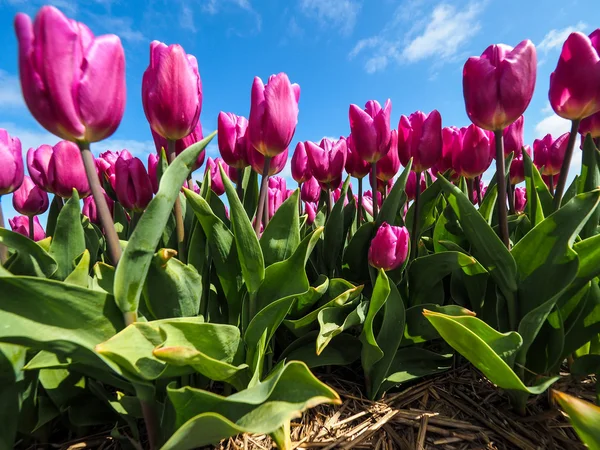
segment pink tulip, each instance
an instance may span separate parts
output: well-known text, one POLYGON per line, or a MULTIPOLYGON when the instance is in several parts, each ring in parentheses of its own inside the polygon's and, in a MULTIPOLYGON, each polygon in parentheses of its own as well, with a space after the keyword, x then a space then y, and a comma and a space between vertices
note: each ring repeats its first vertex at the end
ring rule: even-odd
POLYGON ((511 152, 515 154, 513 155, 516 157, 521 154, 524 143, 523 130, 524 121, 524 117, 520 116, 516 121, 504 129, 503 133, 504 153, 507 157, 511 152))
MULTIPOLYGON (((409 201, 415 200, 416 188, 416 172, 411 171, 408 176, 405 188, 405 192, 409 201)), ((420 181, 420 192, 423 192, 427 187, 426 180, 426 176, 421 176, 420 181)))
MULTIPOLYGON (((248 160, 253 170, 260 175, 263 175, 264 165, 264 155, 257 150, 252 147, 248 147, 248 160)), ((288 156, 288 149, 285 149, 285 151, 272 158, 270 162, 269 171, 268 175, 270 176, 275 175, 281 172, 285 166, 288 156)))
POLYGON ((150 179, 152 186, 153 193, 155 194, 158 192, 159 184, 157 170, 160 160, 159 156, 155 153, 148 154, 148 175, 150 179))
POLYGON ((600 29, 597 29, 588 37, 578 31, 569 35, 563 46, 560 57, 555 70, 550 77, 549 99, 552 107, 558 116, 571 120, 582 119, 592 115, 600 110, 600 29))
POLYGON ((272 218, 275 213, 281 205, 288 197, 288 192, 285 179, 275 176, 269 178, 268 183, 268 191, 267 195, 268 205, 268 209, 269 217, 272 218))
MULTIPOLYGON (((484 197, 487 190, 487 187, 481 179, 479 182, 480 190, 482 198, 481 201, 483 201, 483 197, 484 197)), ((478 198, 478 191, 474 186, 473 195, 473 199, 472 203, 477 206, 480 202, 478 198)), ((474 181, 477 182, 477 180, 474 181)))
POLYGON ((242 169, 248 166, 247 155, 248 139, 247 135, 248 121, 245 117, 236 115, 231 113, 220 112, 218 118, 218 144, 221 156, 225 162, 231 167, 238 169, 242 169))
POLYGON ((324 137, 318 145, 309 141, 305 142, 305 146, 310 170, 314 177, 319 183, 323 189, 336 189, 339 185, 341 180, 346 158, 346 142, 343 137, 337 141, 333 141, 324 137))
POLYGON ((515 210, 518 212, 523 212, 525 209, 527 203, 527 199, 526 188, 524 187, 517 187, 516 186, 514 196, 515 194, 515 210))
POLYGON ((460 129, 454 126, 449 127, 444 127, 442 130, 442 153, 440 158, 432 168, 432 173, 437 174, 443 174, 452 168, 452 161, 454 153, 460 152, 462 145, 462 135, 460 129))
POLYGON ((53 151, 48 165, 47 180, 51 192, 63 198, 70 198, 72 195, 72 190, 76 189, 81 199, 90 195, 90 189, 79 147, 75 143, 68 141, 61 141, 53 147, 53 151))
POLYGON ((176 140, 184 138, 193 132, 198 122, 202 106, 202 86, 196 58, 191 55, 187 55, 181 46, 176 44, 168 46, 160 41, 153 41, 150 46, 150 63, 143 76, 142 85, 142 101, 146 117, 152 129, 161 136, 166 139, 176 140))
POLYGON ((120 123, 124 112, 126 97, 124 52, 119 38, 113 34, 95 37, 86 25, 69 19, 53 6, 44 6, 39 11, 33 24, 28 16, 20 13, 15 17, 15 28, 19 44, 19 67, 22 91, 26 103, 31 113, 44 128, 61 138, 73 141, 97 142, 112 135, 120 123))
MULTIPOLYGON (((203 138, 203 134, 201 122, 198 120, 192 132, 186 136, 175 141, 175 152, 177 156, 188 147, 202 140, 203 138)), ((168 156, 167 140, 151 129, 157 152, 160 154, 163 148, 168 156)), ((192 169, 194 171, 201 167, 204 162, 205 156, 205 150, 202 150, 197 159, 192 169)))
POLYGON ((398 172, 400 168, 400 162, 398 152, 396 151, 397 147, 398 135, 396 130, 392 130, 391 146, 392 150, 390 151, 377 162, 376 169, 376 175, 377 179, 386 182, 392 180, 398 172))
POLYGON ((452 162, 454 171, 460 176, 471 179, 483 174, 488 168, 490 164, 490 137, 486 131, 472 124, 468 127, 461 129, 462 141, 462 146, 454 151, 452 162))
MULTIPOLYGON (((82 214, 88 217, 91 222, 99 226, 101 226, 100 220, 97 213, 97 208, 93 196, 87 196, 83 201, 82 214)), ((114 201, 103 191, 104 196, 112 216, 114 209, 114 201)))
POLYGON ((366 103, 364 110, 354 104, 350 105, 349 114, 349 118, 354 148, 362 159, 370 163, 376 162, 384 156, 390 150, 391 132, 390 119, 392 106, 391 102, 388 98, 382 109, 377 101, 371 100, 366 103))
MULTIPOLYGON (((523 153, 516 157, 512 160, 509 172, 510 183, 514 185, 521 183, 525 180, 524 168, 523 153)), ((524 149, 527 154, 531 156, 531 149, 529 145, 525 145, 524 149)))
POLYGON ((116 161, 115 168, 115 191, 118 200, 126 209, 140 212, 145 209, 152 199, 153 191, 151 181, 141 160, 137 158, 126 159, 121 157, 116 161))
MULTIPOLYGON (((363 193, 363 207, 367 213, 372 216, 373 214, 373 195, 371 190, 368 190, 363 193)), ((382 196, 381 192, 376 192, 377 196, 378 206, 380 207, 382 203, 382 196)))
POLYGON ((248 134, 250 143, 258 152, 264 156, 274 157, 286 151, 294 135, 298 119, 298 105, 300 94, 300 87, 296 84, 291 84, 288 77, 285 73, 270 76, 266 86, 259 77, 255 77, 251 93, 251 107, 248 128, 248 134))
POLYGON ((120 158, 128 160, 134 158, 128 150, 124 149, 124 150, 114 152, 110 150, 100 153, 99 157, 95 159, 97 170, 102 181, 107 181, 113 190, 115 190, 115 168, 117 160, 120 158))
POLYGON ((384 180, 377 179, 377 188, 378 192, 382 194, 386 194, 392 189, 393 185, 393 180, 391 179, 387 181, 382 181, 384 180))
POLYGON ((27 153, 27 165, 29 174, 33 182, 39 187, 48 192, 51 192, 51 188, 48 182, 48 168, 53 152, 52 146, 44 144, 36 149, 30 148, 27 153))
POLYGON ((591 137, 595 139, 600 137, 600 111, 592 115, 587 117, 581 121, 579 128, 579 132, 585 137, 587 134, 591 134, 591 137))
POLYGON ((296 182, 300 184, 304 183, 312 177, 309 165, 307 152, 305 146, 304 142, 298 142, 291 160, 291 168, 292 176, 296 182))
MULTIPOLYGON (((17 216, 12 219, 9 219, 8 221, 12 231, 23 235, 30 238, 30 231, 29 218, 26 216, 17 216)), ((34 241, 39 241, 45 238, 45 233, 41 225, 37 216, 33 216, 34 228, 34 241)))
POLYGON ((13 192, 21 186, 24 178, 24 171, 23 164, 21 143, 19 139, 15 137, 11 138, 6 130, 0 128, 0 196, 13 192))
POLYGON ((314 222, 316 216, 317 210, 317 204, 312 202, 305 202, 305 213, 307 216, 307 224, 310 225, 314 222))
POLYGON ((25 176, 21 185, 13 194, 13 208, 21 214, 28 216, 35 216, 43 213, 48 209, 49 201, 47 193, 36 185, 29 176, 25 176))
POLYGON ((561 173, 554 175, 542 175, 542 178, 545 183, 549 189, 554 189, 554 188, 557 184, 560 174, 561 173))
POLYGON ((210 170, 211 189, 219 196, 223 194, 225 190, 220 171, 218 165, 219 162, 222 162, 223 168, 226 171, 226 167, 223 163, 220 157, 215 158, 214 160, 209 156, 205 168, 205 173, 210 170))
POLYGON ((317 180, 313 176, 306 181, 302 184, 301 191, 301 199, 306 202, 314 202, 314 203, 318 202, 320 197, 321 189, 317 180))
MULTIPOLYGON (((341 188, 338 188, 333 191, 332 190, 332 195, 334 203, 338 203, 337 202, 341 197, 341 188)), ((344 195, 343 206, 345 206, 349 203, 347 195, 345 197, 344 195)))
POLYGON ((378 269, 382 269, 386 271, 394 270, 405 262, 408 255, 409 243, 409 235, 408 230, 404 227, 391 226, 385 222, 379 227, 375 236, 372 240, 368 253, 369 264, 378 269))
POLYGON ((400 120, 398 128, 398 150, 400 162, 406 167, 411 157, 413 158, 411 171, 422 172, 432 167, 441 158, 443 145, 442 136, 441 116, 437 110, 434 110, 428 114, 418 111, 407 117, 403 115, 400 120))
POLYGON ((503 44, 489 46, 480 57, 472 57, 468 59, 463 68, 463 92, 467 114, 474 124, 486 130, 502 130, 518 119, 526 109, 530 102, 534 91, 536 78, 537 60, 535 47, 531 41, 525 40, 513 48, 503 44))
POLYGON ((565 133, 566 138, 562 144, 562 155, 559 155, 557 151, 552 149, 554 141, 550 133, 543 137, 545 138, 534 140, 533 144, 534 158, 534 163, 539 170, 541 171, 542 175, 554 175, 560 172, 561 166, 569 135, 569 133, 565 133))
POLYGON ((370 163, 361 158, 354 145, 354 140, 351 133, 346 139, 347 145, 347 152, 345 168, 346 172, 355 178, 361 179, 368 175, 370 171, 370 163))

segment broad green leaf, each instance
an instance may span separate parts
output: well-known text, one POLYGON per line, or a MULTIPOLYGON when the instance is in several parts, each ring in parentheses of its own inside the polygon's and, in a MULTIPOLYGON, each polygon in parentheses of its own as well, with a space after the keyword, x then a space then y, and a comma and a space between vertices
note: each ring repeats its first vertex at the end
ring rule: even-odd
POLYGON ((397 222, 398 212, 402 206, 403 195, 405 191, 406 182, 410 173, 412 165, 412 157, 394 184, 391 191, 388 194, 381 207, 376 222, 378 227, 385 222, 391 225, 399 225, 397 222))
POLYGON ((571 374, 575 376, 584 376, 600 374, 600 354, 588 354, 577 358, 575 360, 571 366, 570 369, 571 374))
POLYGON ((224 186, 231 210, 231 223, 243 277, 249 293, 253 294, 257 292, 265 277, 265 265, 263 253, 257 237, 253 229, 251 221, 246 213, 233 185, 220 165, 219 166, 224 186))
POLYGON ((76 398, 80 396, 85 396, 85 380, 81 373, 72 372, 66 369, 58 368, 60 369, 42 369, 39 373, 39 380, 45 391, 55 405, 61 412, 65 411, 76 398))
POLYGON ((192 317, 199 314, 200 298, 202 294, 202 279, 193 266, 185 264, 173 257, 176 252, 170 249, 161 249, 156 253, 148 272, 144 287, 143 294, 147 308, 156 319, 165 319, 181 317, 192 317))
MULTIPOLYGON (((554 212, 553 201, 553 197, 536 166, 531 163, 531 157, 527 152, 523 152, 524 156, 524 163, 526 178, 528 173, 528 164, 531 164, 531 181, 533 189, 535 189, 538 196, 539 204, 542 210, 543 216, 546 217, 554 212)), ((529 195, 529 184, 527 184, 527 190, 529 195)), ((534 224, 538 223, 531 218, 534 224)))
POLYGON ((113 294, 114 279, 114 275, 115 271, 114 267, 108 265, 100 262, 96 264, 93 268, 94 276, 91 283, 90 288, 91 289, 110 294, 113 294))
POLYGON ((580 399, 558 391, 552 391, 553 398, 559 403, 561 407, 568 415, 570 421, 582 442, 591 450, 600 450, 600 407, 580 399))
POLYGON ((332 339, 346 330, 364 323, 368 309, 368 302, 361 302, 357 305, 353 302, 342 306, 325 307, 319 311, 317 318, 319 326, 319 332, 316 341, 316 354, 319 355, 324 351, 332 339))
POLYGON ((533 163, 530 156, 527 152, 522 152, 523 156, 523 162, 526 185, 527 203, 526 205, 527 213, 533 225, 536 226, 544 220, 545 216, 538 192, 538 188, 537 184, 538 180, 542 182, 544 189, 546 186, 533 163))
POLYGON ((364 257, 367 255, 371 240, 375 234, 377 228, 375 222, 366 222, 360 227, 351 239, 344 252, 343 258, 344 274, 345 278, 357 284, 363 284, 369 281, 369 268, 368 259, 364 257))
POLYGON ((333 207, 331 212, 327 219, 324 230, 323 251, 322 258, 328 275, 331 277, 335 276, 337 268, 347 235, 347 230, 344 226, 344 203, 351 177, 348 176, 343 185, 341 190, 341 194, 338 200, 333 207))
POLYGON ((305 336, 310 337, 302 345, 299 345, 286 355, 286 360, 290 361, 295 360, 302 361, 310 368, 337 365, 348 365, 356 361, 360 358, 361 346, 360 341, 355 337, 347 333, 343 333, 335 336, 319 354, 315 351, 314 339, 317 335, 313 332, 305 336))
MULTIPOLYGON (((435 208, 441 191, 443 186, 439 180, 444 178, 440 177, 431 185, 421 193, 419 201, 420 202, 419 211, 419 236, 427 229, 433 225, 436 219, 435 214, 435 208)), ((406 227, 411 231, 413 226, 415 205, 413 203, 409 208, 405 219, 406 227)))
POLYGON ((17 251, 18 253, 19 267, 27 273, 14 273, 17 275, 27 275, 50 278, 57 271, 57 263, 52 256, 47 253, 41 246, 28 238, 18 233, 0 227, 0 243, 17 251))
POLYGON ((258 174, 249 166, 244 170, 243 185, 242 183, 244 195, 243 199, 244 208, 248 216, 248 217, 252 218, 254 215, 257 207, 259 196, 258 174))
POLYGON ((462 231, 459 229, 460 235, 455 234, 451 231, 452 225, 446 216, 448 210, 453 213, 451 207, 444 208, 444 214, 441 214, 437 220, 434 228, 433 237, 433 244, 435 253, 439 253, 447 251, 447 246, 449 242, 459 246, 464 245, 465 241, 462 231))
POLYGON ((299 197, 300 193, 297 189, 277 210, 261 236, 260 243, 265 261, 266 268, 276 262, 282 261, 290 257, 294 252, 300 243, 299 210, 299 197))
POLYGON ((187 148, 176 157, 162 176, 158 192, 149 204, 133 232, 116 270, 114 291, 116 303, 123 312, 136 312, 138 307, 145 280, 154 254, 170 216, 174 205, 182 186, 201 152, 214 137, 217 132, 213 132, 209 136, 187 148))
POLYGON ((597 280, 592 280, 589 288, 584 290, 584 295, 568 320, 565 321, 565 342, 563 352, 563 357, 569 355, 588 342, 600 333, 600 287, 597 280))
POLYGON ((87 288, 90 282, 89 272, 90 270, 90 252, 86 249, 82 255, 74 270, 67 277, 64 281, 66 283, 76 285, 82 287, 87 288))
POLYGON ((361 361, 363 369, 366 375, 372 369, 373 365, 383 357, 383 352, 378 343, 375 336, 374 323, 377 315, 389 297, 391 290, 390 284, 385 272, 381 272, 378 276, 374 285, 370 300, 367 314, 360 337, 362 345, 361 361))
POLYGON ((451 305, 441 306, 434 304, 421 304, 406 309, 406 326, 404 332, 404 336, 401 345, 403 347, 424 342, 435 339, 441 338, 438 332, 423 314, 423 310, 435 311, 450 316, 463 316, 470 315, 474 316, 475 314, 468 310, 458 305, 451 305))
POLYGON ((316 379, 310 372, 306 365, 300 362, 291 362, 285 365, 280 365, 261 383, 253 387, 226 397, 189 387, 178 389, 171 386, 167 389, 168 397, 176 413, 175 422, 176 430, 161 450, 182 450, 196 448, 216 443, 222 439, 242 433, 263 434, 273 433, 289 420, 300 416, 305 409, 324 403, 341 403, 337 393, 316 379))
POLYGON ((59 212, 62 207, 64 203, 63 199, 59 195, 54 195, 50 204, 47 218, 46 231, 46 236, 50 237, 54 235, 54 233, 59 212))
MULTIPOLYGON (((594 190, 600 185, 600 165, 596 155, 598 151, 590 134, 585 137, 583 146, 583 150, 581 176, 578 183, 578 193, 587 192, 594 190)), ((597 230, 600 219, 600 207, 597 206, 582 229, 580 237, 585 238, 591 237, 597 234, 597 230)))
POLYGON ((298 296, 290 311, 290 316, 294 318, 300 317, 306 314, 314 304, 316 304, 327 291, 329 286, 329 279, 324 275, 319 275, 313 286, 310 286, 307 292, 298 296))
POLYGON ((90 266, 93 266, 97 262, 100 255, 101 248, 103 254, 105 245, 103 233, 100 230, 96 225, 91 223, 87 217, 82 215, 81 218, 85 237, 86 247, 90 254, 90 266))
POLYGON ((21 395, 20 382, 23 378, 22 371, 26 356, 26 348, 20 346, 8 344, 0 344, 0 404, 3 406, 0 409, 0 449, 7 450, 14 448, 15 440, 18 428, 19 412, 21 405, 21 395))
POLYGON ((488 224, 492 226, 492 220, 493 214, 496 209, 496 201, 498 197, 497 189, 497 185, 488 186, 488 187, 481 205, 478 210, 481 215, 488 224))
POLYGON ((572 199, 578 194, 578 189, 579 185, 580 175, 576 174, 570 185, 566 188, 565 193, 564 192, 562 203, 565 204, 569 202, 572 199))
POLYGON ((516 279, 517 271, 517 266, 511 254, 496 234, 463 193, 456 187, 442 177, 438 178, 450 204, 458 218, 467 238, 471 244, 473 255, 483 265, 498 284, 505 295, 515 291, 517 287, 516 279))
POLYGON ((115 225, 115 229, 120 240, 124 240, 128 238, 129 234, 129 229, 130 225, 129 218, 128 214, 119 202, 115 202, 114 207, 113 220, 115 225))
POLYGON ((211 190, 209 192, 207 200, 213 213, 229 228, 231 227, 230 219, 227 216, 226 208, 223 202, 219 196, 211 190))

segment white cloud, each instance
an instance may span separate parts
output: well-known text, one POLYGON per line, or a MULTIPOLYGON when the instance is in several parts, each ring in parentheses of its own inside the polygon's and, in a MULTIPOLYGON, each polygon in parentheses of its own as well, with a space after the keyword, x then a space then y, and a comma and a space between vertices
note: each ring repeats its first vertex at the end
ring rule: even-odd
POLYGON ((111 33, 114 33, 124 40, 133 43, 148 41, 148 38, 140 31, 134 27, 133 20, 129 17, 119 17, 108 15, 100 15, 94 16, 94 20, 104 29, 111 33))
POLYGON ((570 26, 563 29, 553 29, 548 32, 543 39, 537 46, 537 49, 542 52, 547 53, 555 49, 561 48, 564 42, 571 33, 578 31, 585 31, 588 26, 581 21, 574 26, 570 26))
POLYGON ((44 144, 54 145, 61 140, 61 139, 46 131, 39 125, 31 128, 18 125, 12 122, 0 122, 0 128, 6 129, 12 137, 18 137, 21 142, 24 156, 29 148, 36 148, 44 144))
POLYGON ((302 13, 308 17, 317 19, 321 25, 338 29, 344 35, 349 35, 353 30, 355 26, 357 17, 361 7, 361 3, 356 0, 300 0, 299 6, 302 13))
POLYGON ((140 141, 131 139, 108 139, 106 140, 91 146, 95 154, 108 150, 119 151, 117 150, 127 149, 132 155, 137 157, 146 163, 147 156, 151 153, 156 152, 155 143, 151 140, 140 141))
POLYGON ((562 118, 552 113, 552 114, 545 117, 541 121, 536 124, 535 128, 536 136, 542 137, 547 134, 551 134, 555 138, 565 133, 570 131, 571 123, 570 121, 562 118))
POLYGON ((25 105, 21 92, 20 82, 18 76, 10 74, 0 69, 0 106, 4 108, 7 107, 24 107, 25 105))
POLYGON ((252 7, 249 0, 209 0, 204 3, 202 10, 210 14, 215 14, 219 12, 221 7, 226 4, 230 4, 238 7, 245 10, 251 11, 252 7))

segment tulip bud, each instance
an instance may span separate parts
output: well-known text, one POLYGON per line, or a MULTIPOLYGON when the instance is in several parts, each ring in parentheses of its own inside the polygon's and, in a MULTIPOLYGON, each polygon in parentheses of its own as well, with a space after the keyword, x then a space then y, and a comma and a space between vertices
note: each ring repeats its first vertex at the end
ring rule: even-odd
MULTIPOLYGON (((334 203, 338 203, 337 202, 341 197, 341 188, 336 188, 336 189, 332 191, 332 195, 334 203)), ((343 206, 345 206, 349 203, 347 195, 345 195, 343 201, 343 206)))
POLYGON ((351 133, 346 140, 347 144, 347 152, 345 168, 346 172, 352 176, 359 179, 364 177, 369 174, 370 170, 370 163, 362 159, 360 155, 357 151, 354 144, 354 140, 351 133))
POLYGON ((346 141, 342 138, 337 141, 333 141, 323 137, 319 145, 317 145, 309 141, 304 144, 307 152, 309 168, 314 177, 319 183, 323 189, 334 189, 338 187, 340 183, 346 159, 346 141))
POLYGON ((558 116, 571 120, 582 119, 592 115, 600 110, 600 42, 598 38, 600 30, 596 30, 588 37, 579 32, 571 33, 563 45, 560 57, 555 70, 550 77, 549 99, 552 107, 558 116))
MULTIPOLYGON (((523 154, 521 153, 520 155, 512 160, 509 172, 510 179, 510 183, 514 185, 521 183, 525 180, 523 154)), ((531 149, 529 145, 523 147, 526 153, 531 156, 531 149)))
POLYGON ((153 192, 151 181, 141 160, 137 158, 126 159, 121 157, 116 161, 115 168, 115 191, 118 200, 126 209, 140 212, 144 210, 152 199, 153 192))
POLYGON ((36 149, 30 148, 27 153, 27 165, 29 174, 33 182, 39 187, 48 192, 51 192, 51 188, 48 182, 48 169, 53 150, 52 146, 44 144, 36 149))
POLYGON ((463 68, 463 92, 467 114, 474 124, 486 130, 502 130, 515 121, 525 111, 531 100, 535 86, 537 65, 536 48, 530 40, 524 40, 514 48, 503 44, 491 45, 485 50, 480 57, 472 57, 468 59, 463 68))
MULTIPOLYGON (((209 156, 205 169, 205 173, 210 170, 211 188, 218 196, 222 195, 225 191, 224 185, 219 168, 219 162, 222 167, 224 171, 230 179, 232 179, 232 174, 236 174, 236 171, 232 169, 219 157, 215 158, 214 160, 209 156)), ((235 182, 235 178, 231 181, 235 182)))
POLYGON ((452 163, 454 171, 460 176, 472 179, 484 173, 488 168, 490 164, 490 136, 486 131, 472 124, 461 131, 462 139, 462 145, 458 151, 454 151, 452 163))
POLYGON ((248 134, 251 146, 264 156, 274 157, 286 151, 294 135, 298 119, 298 105, 300 94, 300 85, 290 83, 288 76, 284 72, 270 76, 266 86, 259 77, 255 77, 251 93, 251 107, 248 128, 248 134))
POLYGON ((398 135, 396 130, 392 130, 391 145, 390 143, 391 150, 379 160, 376 166, 376 178, 379 180, 384 182, 391 181, 397 173, 400 168, 400 162, 397 150, 398 135))
MULTIPOLYGON (((8 221, 12 231, 23 235, 30 238, 29 218, 25 216, 17 216, 12 219, 9 219, 8 221)), ((34 241, 39 241, 45 238, 45 233, 41 225, 37 216, 33 216, 34 228, 34 241)))
POLYGON ((317 204, 312 202, 305 202, 305 213, 307 216, 307 224, 310 225, 313 223, 316 216, 317 210, 317 204))
POLYGON ((218 118, 218 144, 221 155, 226 164, 237 169, 242 169, 248 166, 247 157, 248 138, 247 136, 248 120, 244 117, 229 113, 220 112, 218 118))
MULTIPOLYGON (((487 190, 487 187, 482 180, 479 183, 481 195, 481 201, 483 201, 483 197, 484 197, 487 190)), ((480 202, 478 197, 479 193, 477 189, 475 188, 474 187, 473 195, 473 199, 472 203, 477 206, 480 202)))
MULTIPOLYGON (((91 222, 99 226, 101 226, 100 220, 97 214, 97 208, 93 196, 87 196, 83 201, 82 214, 88 217, 91 222)), ((112 216, 114 209, 114 201, 103 191, 104 196, 112 216)))
POLYGON ((387 181, 382 181, 384 180, 377 179, 377 188, 378 192, 382 194, 386 194, 392 189, 393 185, 393 180, 391 179, 387 181))
POLYGON ((303 183, 312 177, 312 175, 309 166, 307 153, 304 142, 298 142, 291 160, 291 168, 292 176, 297 183, 303 183))
POLYGON ((159 184, 157 172, 157 169, 160 159, 158 155, 154 153, 150 153, 148 157, 148 175, 150 179, 152 187, 153 193, 155 194, 158 192, 159 184))
MULTIPOLYGON (((254 171, 260 175, 263 175, 264 165, 264 155, 257 150, 252 147, 248 147, 248 161, 254 171)), ((271 159, 269 169, 269 176, 275 175, 281 172, 285 166, 288 156, 288 148, 284 152, 279 154, 271 159)))
POLYGON ((128 150, 123 150, 114 152, 109 150, 100 154, 99 157, 95 159, 97 170, 102 181, 107 181, 114 192, 115 188, 115 168, 117 160, 121 158, 128 160, 134 158, 128 150))
MULTIPOLYGON (((192 132, 186 136, 175 141, 175 153, 178 155, 187 148, 203 139, 203 134, 201 122, 198 121, 192 132)), ((151 130, 157 152, 160 156, 163 148, 164 148, 168 155, 167 140, 153 130, 151 130)), ((194 171, 201 167, 204 162, 205 156, 205 150, 202 150, 191 170, 194 171)))
POLYGON ((268 203, 268 210, 269 216, 271 219, 277 210, 281 205, 288 197, 288 193, 285 179, 280 177, 275 176, 269 178, 268 183, 268 191, 267 195, 268 203))
POLYGON ((31 113, 44 128, 63 139, 74 141, 96 142, 111 136, 119 125, 123 115, 126 101, 124 52, 119 38, 113 34, 95 37, 86 25, 69 19, 53 6, 45 6, 40 9, 33 24, 26 14, 16 14, 15 28, 19 44, 19 67, 22 91, 26 103, 31 113))
POLYGON ((439 160, 432 168, 432 173, 437 174, 443 174, 452 168, 452 161, 454 153, 460 152, 462 145, 462 137, 461 130, 454 126, 449 127, 444 127, 442 130, 442 154, 439 160))
POLYGON ((13 208, 21 214, 28 216, 33 216, 43 214, 48 209, 49 201, 47 193, 33 183, 30 177, 24 176, 23 182, 19 188, 13 193, 13 208))
POLYGON ((400 120, 398 128, 398 148, 399 158, 402 165, 406 166, 412 156, 412 171, 422 172, 432 167, 440 158, 442 154, 442 135, 441 116, 437 110, 434 110, 428 114, 418 111, 407 117, 403 115, 400 120))
POLYGON ((372 239, 368 254, 369 264, 378 269, 382 269, 387 271, 395 269, 404 263, 408 255, 409 245, 409 235, 408 230, 404 227, 391 226, 385 222, 379 227, 374 238, 372 239))
POLYGON ((372 100, 367 102, 364 110, 354 104, 350 105, 349 114, 349 118, 354 148, 358 153, 362 159, 370 163, 376 162, 384 156, 390 150, 391 132, 390 120, 392 105, 388 98, 382 109, 378 102, 372 100))
POLYGON ((301 199, 306 202, 312 202, 317 203, 319 200, 321 189, 317 180, 313 176, 306 181, 302 184, 301 189, 301 199))
POLYGON ((202 106, 202 86, 196 58, 191 55, 187 55, 181 46, 176 44, 168 46, 158 41, 153 41, 150 46, 150 63, 143 76, 142 85, 142 99, 145 115, 152 129, 165 139, 177 140, 185 137, 192 133, 198 122, 202 106))
POLYGON ((0 128, 0 196, 13 192, 21 186, 24 178, 24 171, 23 164, 21 142, 17 137, 11 138, 6 130, 0 128))
POLYGON ((516 121, 504 129, 503 133, 504 153, 505 157, 511 154, 509 153, 514 153, 514 158, 521 154, 524 143, 523 130, 524 121, 524 117, 520 116, 516 121))
POLYGON ((546 135, 542 140, 534 140, 534 149, 535 163, 538 168, 542 168, 542 175, 558 175, 562 167, 563 162, 568 144, 570 133, 568 132, 553 140, 550 134, 546 135))
MULTIPOLYGON (((405 191, 408 200, 411 201, 415 199, 416 191, 416 173, 412 171, 409 174, 406 182, 405 191)), ((426 181, 426 177, 421 175, 420 182, 420 192, 422 192, 427 188, 426 181)))
POLYGON ((584 138, 587 134, 591 134, 591 137, 595 139, 600 137, 600 112, 599 112, 587 117, 581 121, 579 128, 579 132, 584 138))
POLYGON ((515 190, 514 194, 515 198, 515 210, 518 212, 523 212, 525 209, 527 203, 527 199, 526 188, 524 187, 516 187, 515 190))
POLYGON ((53 151, 48 166, 47 181, 51 192, 63 198, 70 198, 72 195, 72 190, 76 189, 81 199, 90 195, 90 189, 83 162, 80 150, 75 143, 68 141, 61 141, 53 147, 53 151))
MULTIPOLYGON (((368 190, 363 193, 363 207, 367 213, 369 213, 372 217, 373 215, 373 196, 372 191, 368 190)), ((378 206, 381 207, 382 201, 382 196, 381 192, 376 192, 377 196, 378 206)))

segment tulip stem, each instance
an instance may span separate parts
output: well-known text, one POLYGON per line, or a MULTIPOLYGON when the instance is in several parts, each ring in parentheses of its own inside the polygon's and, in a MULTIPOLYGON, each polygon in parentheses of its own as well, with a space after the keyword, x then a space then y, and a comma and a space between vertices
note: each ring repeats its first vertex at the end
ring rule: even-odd
POLYGON ((554 206, 557 211, 560 208, 565 188, 576 139, 577 138, 580 121, 581 120, 578 119, 572 120, 572 124, 568 143, 556 188, 554 198, 554 206))
POLYGON ((298 185, 298 190, 300 191, 299 208, 299 215, 301 216, 303 215, 302 202, 301 193, 302 183, 299 182, 298 185))
POLYGON ((554 195, 555 190, 554 187, 554 175, 550 175, 549 178, 549 189, 551 194, 554 195))
POLYGON ((81 152, 88 181, 97 210, 97 214, 106 237, 107 248, 110 260, 116 268, 121 256, 121 249, 119 239, 115 229, 113 220, 104 195, 96 169, 95 161, 90 149, 90 144, 86 142, 80 142, 79 145, 81 152))
POLYGON ((362 218, 362 214, 363 194, 363 188, 362 184, 363 180, 362 178, 358 178, 358 202, 357 221, 358 227, 360 227, 362 218))
POLYGON ((327 214, 328 218, 331 214, 332 210, 331 194, 331 190, 332 189, 328 188, 326 190, 326 198, 327 214))
MULTIPOLYGON (((182 209, 180 198, 178 193, 174 207, 174 213, 176 221, 176 228, 178 251, 178 259, 184 263, 186 262, 185 247, 185 233, 182 209)), ((168 155, 169 165, 176 159, 176 152, 175 147, 176 141, 171 139, 167 139, 168 155)))
POLYGON ((260 193, 259 197, 258 208, 255 219, 255 232, 257 236, 260 234, 261 223, 265 208, 267 198, 269 170, 270 168, 271 157, 265 156, 261 182, 260 193))
POLYGON ((515 192, 515 187, 516 186, 511 183, 509 183, 507 188, 508 192, 508 196, 509 212, 512 215, 516 214, 515 213, 515 196, 514 198, 515 192))
POLYGON ((482 200, 481 186, 481 182, 480 177, 477 177, 475 181, 476 185, 477 196, 477 200, 478 206, 481 206, 482 200))
POLYGON ((237 182, 236 184, 237 194, 240 201, 243 202, 244 193, 243 190, 243 183, 244 169, 242 168, 238 168, 236 169, 237 173, 237 182))
MULTIPOLYGON (((8 254, 8 250, 6 246, 4 244, 0 244, 0 266, 1 266, 6 262, 8 254)), ((5 224, 4 217, 2 209, 2 204, 1 202, 2 196, 0 196, 0 228, 5 228, 5 224)))
POLYGON ((466 181, 467 185, 468 197, 471 203, 474 203, 474 192, 473 179, 469 178, 467 178, 466 181))
POLYGON ((420 195, 421 191, 420 187, 421 179, 421 172, 415 172, 416 180, 415 195, 414 206, 413 223, 411 237, 411 259, 415 259, 418 253, 417 250, 419 239, 418 235, 419 233, 419 227, 420 205, 420 195))
POLYGON ((500 237, 504 244, 510 251, 510 244, 508 228, 507 213, 507 209, 505 196, 506 190, 506 180, 503 137, 503 130, 494 130, 496 153, 496 175, 498 198, 497 204, 499 224, 500 237))
POLYGON ((34 236, 34 216, 30 216, 28 217, 29 221, 29 236, 32 241, 35 241, 34 236))
POLYGON ((376 162, 371 162, 371 174, 370 181, 372 190, 373 204, 373 220, 375 221, 377 217, 378 213, 378 193, 377 189, 376 166, 376 162))

